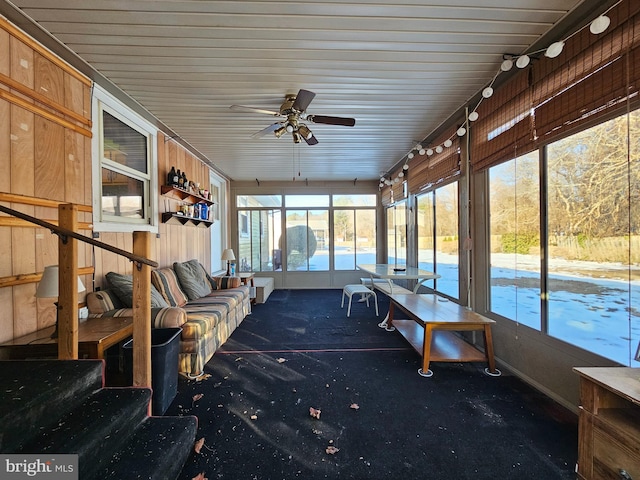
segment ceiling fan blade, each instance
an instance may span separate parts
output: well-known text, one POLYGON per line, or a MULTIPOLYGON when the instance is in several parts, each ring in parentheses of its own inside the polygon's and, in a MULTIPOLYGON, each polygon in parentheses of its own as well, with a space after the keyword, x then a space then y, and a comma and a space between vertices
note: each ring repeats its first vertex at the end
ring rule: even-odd
POLYGON ((304 112, 308 106, 314 98, 316 94, 308 90, 300 89, 292 106, 293 109, 299 112, 304 112))
POLYGON ((251 135, 252 138, 260 138, 270 133, 272 133, 281 126, 281 123, 275 123, 251 135))
POLYGON ((317 139, 313 134, 310 138, 307 138, 303 137, 303 138, 309 146, 310 145, 315 145, 319 143, 317 139))
POLYGON ((231 105, 229 108, 234 111, 243 112, 254 112, 275 116, 281 116, 280 112, 271 111, 257 108, 239 105, 231 105))
POLYGON ((348 118, 331 116, 315 115, 308 115, 305 119, 314 123, 347 126, 351 127, 355 125, 356 120, 352 118, 348 118))

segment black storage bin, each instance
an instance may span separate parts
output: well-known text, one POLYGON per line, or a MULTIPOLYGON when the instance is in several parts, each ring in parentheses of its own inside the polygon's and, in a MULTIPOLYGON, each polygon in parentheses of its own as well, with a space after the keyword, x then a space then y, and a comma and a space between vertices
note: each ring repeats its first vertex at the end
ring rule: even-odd
MULTIPOLYGON (((151 331, 151 358, 152 380, 152 415, 163 415, 177 394, 179 345, 182 328, 158 328, 151 331)), ((133 340, 130 340, 123 345, 124 357, 124 373, 131 386, 133 379, 133 340)))

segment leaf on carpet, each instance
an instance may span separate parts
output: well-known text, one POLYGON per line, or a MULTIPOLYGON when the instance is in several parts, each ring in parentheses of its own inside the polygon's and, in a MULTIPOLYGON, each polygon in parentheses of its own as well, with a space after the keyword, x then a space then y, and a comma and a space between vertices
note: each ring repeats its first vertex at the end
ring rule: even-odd
POLYGON ((192 397, 193 403, 194 403, 201 399, 204 395, 205 394, 199 393, 201 394, 197 394, 192 397))
POLYGON ((286 359, 284 358, 277 358, 276 361, 281 364, 282 363, 286 362, 286 359))
POLYGON ((358 410, 360 408, 358 404, 356 403, 352 403, 350 406, 351 409, 358 410))
POLYGON ((205 478, 204 472, 202 472, 197 475, 197 476, 192 478, 192 480, 208 480, 206 476, 205 478))
POLYGON ((339 448, 337 448, 334 446, 331 445, 326 448, 326 453, 331 455, 336 454, 339 450, 339 448))
POLYGON ((199 454, 201 451, 202 447, 203 447, 205 442, 205 438, 204 437, 195 442, 194 447, 194 451, 199 454))
POLYGON ((316 409, 313 407, 311 407, 309 408, 310 416, 317 419, 320 419, 321 410, 320 409, 316 409))

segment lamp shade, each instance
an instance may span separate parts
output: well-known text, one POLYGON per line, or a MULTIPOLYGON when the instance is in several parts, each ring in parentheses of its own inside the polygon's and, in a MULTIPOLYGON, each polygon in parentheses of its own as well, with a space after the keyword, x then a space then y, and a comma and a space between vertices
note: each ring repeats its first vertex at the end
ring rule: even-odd
POLYGON ((232 249, 230 248, 223 250, 222 258, 221 259, 226 261, 235 260, 236 258, 234 253, 232 249))
MULTIPOLYGON (((52 266, 46 266, 36 291, 36 297, 41 298, 51 298, 59 296, 59 268, 56 264, 52 266)), ((84 291, 85 287, 79 277, 77 277, 77 284, 78 292, 84 291)))

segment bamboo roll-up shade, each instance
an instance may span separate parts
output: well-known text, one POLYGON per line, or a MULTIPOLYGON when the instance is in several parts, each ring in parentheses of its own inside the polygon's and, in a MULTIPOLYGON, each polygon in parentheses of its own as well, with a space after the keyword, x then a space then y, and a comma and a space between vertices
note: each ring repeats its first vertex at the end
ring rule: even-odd
POLYGON ((441 145, 449 138, 453 142, 451 147, 445 147, 441 153, 435 153, 431 156, 423 155, 418 155, 411 160, 407 174, 409 192, 413 194, 423 191, 434 185, 437 185, 460 175, 460 138, 456 133, 458 126, 456 124, 446 130, 434 141, 430 143, 432 149, 441 145))
POLYGON ((535 125, 538 144, 545 144, 588 122, 593 122, 609 116, 611 111, 621 108, 628 96, 633 99, 638 94, 640 79, 640 2, 626 1, 608 13, 612 21, 609 32, 601 35, 594 35, 586 28, 567 41, 563 53, 555 59, 542 58, 533 68, 533 101, 535 108, 535 125))
POLYGON ((478 108, 479 119, 471 125, 471 151, 470 160, 474 171, 479 171, 512 159, 514 149, 525 153, 534 149, 533 120, 531 113, 531 90, 529 86, 529 69, 519 72, 496 90, 493 96, 483 101, 478 108))

